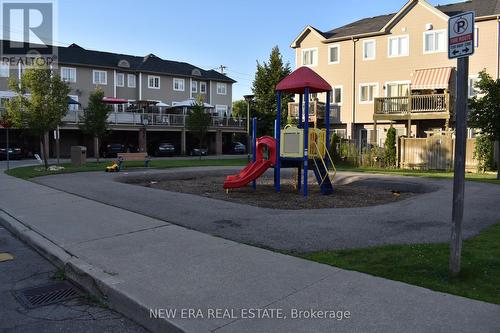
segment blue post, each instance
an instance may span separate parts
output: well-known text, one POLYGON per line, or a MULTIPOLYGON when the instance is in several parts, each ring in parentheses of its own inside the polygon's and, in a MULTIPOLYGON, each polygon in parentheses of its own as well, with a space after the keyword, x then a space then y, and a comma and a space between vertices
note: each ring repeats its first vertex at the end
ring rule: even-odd
POLYGON ((332 92, 330 91, 328 91, 326 95, 326 106, 325 115, 326 119, 325 123, 326 129, 326 146, 329 151, 330 147, 330 97, 332 92))
POLYGON ((280 192, 280 146, 281 116, 281 93, 279 90, 277 93, 277 106, 276 129, 276 158, 275 173, 276 177, 275 182, 275 187, 277 192, 280 192))
POLYGON ((298 128, 303 128, 302 124, 303 106, 303 94, 300 94, 299 97, 299 105, 298 124, 298 128))
POLYGON ((305 100, 305 108, 304 131, 304 159, 303 182, 303 193, 304 197, 307 197, 308 193, 307 181, 308 181, 308 141, 309 119, 309 88, 305 88, 305 92, 304 96, 305 100))
MULTIPOLYGON (((252 158, 252 162, 256 162, 257 147, 256 143, 257 137, 256 139, 257 131, 257 119, 258 118, 254 117, 252 119, 252 150, 253 154, 252 158)), ((256 183, 255 179, 252 183, 252 186, 255 191, 256 188, 256 183)))

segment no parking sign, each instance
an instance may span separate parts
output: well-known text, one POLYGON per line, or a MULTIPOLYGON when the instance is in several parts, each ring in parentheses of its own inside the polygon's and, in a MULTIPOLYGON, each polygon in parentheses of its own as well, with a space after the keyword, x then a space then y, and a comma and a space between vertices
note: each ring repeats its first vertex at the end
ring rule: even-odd
POLYGON ((451 17, 448 22, 448 55, 449 59, 465 57, 474 54, 474 38, 475 12, 470 11, 451 17))

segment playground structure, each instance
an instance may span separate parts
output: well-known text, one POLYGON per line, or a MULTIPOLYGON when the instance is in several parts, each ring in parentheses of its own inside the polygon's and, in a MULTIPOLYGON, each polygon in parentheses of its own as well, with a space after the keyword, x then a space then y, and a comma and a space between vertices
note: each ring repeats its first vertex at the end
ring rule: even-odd
POLYGON ((276 87, 277 97, 277 113, 275 127, 275 137, 273 138, 267 136, 256 139, 256 118, 253 119, 253 161, 236 175, 228 176, 224 184, 225 189, 244 187, 251 182, 256 186, 255 180, 263 174, 269 168, 274 167, 274 184, 276 191, 280 192, 281 180, 281 168, 297 168, 297 189, 302 190, 304 197, 308 196, 308 174, 309 168, 313 169, 316 178, 323 194, 330 194, 334 191, 328 169, 333 169, 335 175, 335 167, 329 153, 330 143, 330 96, 332 88, 324 79, 308 67, 300 67, 281 81, 276 87), (326 93, 325 129, 309 128, 309 97, 311 93, 326 93), (299 95, 299 117, 297 126, 287 125, 281 130, 281 99, 282 93, 291 93, 299 95))

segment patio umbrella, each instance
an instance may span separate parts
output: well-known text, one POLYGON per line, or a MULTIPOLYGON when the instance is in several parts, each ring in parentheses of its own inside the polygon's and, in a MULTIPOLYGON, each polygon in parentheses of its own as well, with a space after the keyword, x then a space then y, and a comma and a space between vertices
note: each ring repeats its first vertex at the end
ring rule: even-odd
POLYGON ((160 101, 161 102, 159 102, 156 104, 154 105, 157 107, 169 107, 169 105, 165 103, 160 101))
MULTIPOLYGON (((192 98, 187 100, 179 102, 174 102, 172 103, 172 107, 175 108, 179 107, 179 108, 183 107, 190 108, 194 106, 196 102, 195 99, 192 98)), ((214 106, 210 104, 204 102, 203 104, 204 108, 214 108, 214 106)))

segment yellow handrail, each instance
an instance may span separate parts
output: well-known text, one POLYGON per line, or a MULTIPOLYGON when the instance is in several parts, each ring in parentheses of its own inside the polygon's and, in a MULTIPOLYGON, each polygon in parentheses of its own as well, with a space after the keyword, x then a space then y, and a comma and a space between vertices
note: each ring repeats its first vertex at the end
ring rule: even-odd
MULTIPOLYGON (((325 152, 325 158, 328 158, 327 162, 332 166, 334 173, 332 177, 332 181, 336 175, 337 171, 334 164, 330 154, 325 144, 324 148, 325 152)), ((328 167, 322 155, 320 153, 318 156, 326 171, 325 176, 321 178, 320 186, 322 185, 326 178, 327 177, 329 177, 328 167)), ((314 142, 312 142, 315 147, 316 151, 320 151, 318 146, 317 143, 313 141, 314 142)), ((316 168, 318 168, 318 165, 316 161, 316 158, 313 158, 313 162, 315 163, 316 168)))

